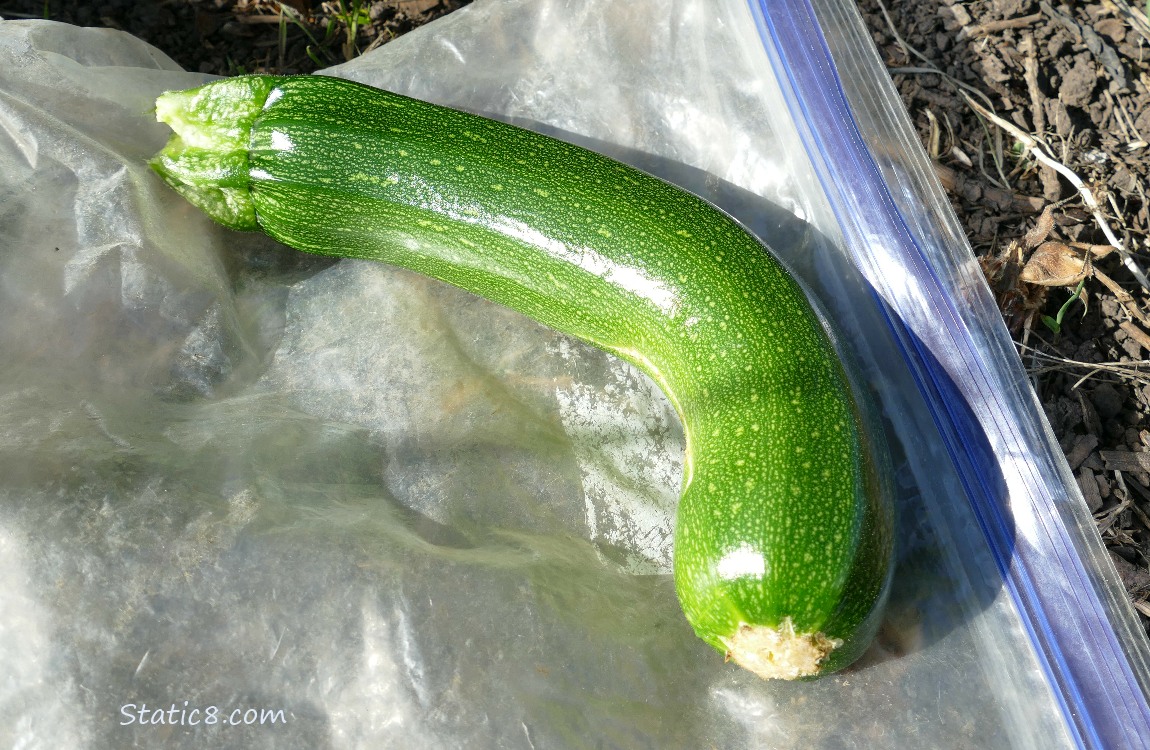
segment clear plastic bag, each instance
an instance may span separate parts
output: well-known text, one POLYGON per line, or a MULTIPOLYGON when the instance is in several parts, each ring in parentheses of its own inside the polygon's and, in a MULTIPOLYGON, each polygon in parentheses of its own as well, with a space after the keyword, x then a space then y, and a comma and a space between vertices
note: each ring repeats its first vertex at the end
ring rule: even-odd
MULTIPOLYGON (((25 747, 215 746, 232 747, 1054 747, 1090 744, 1051 658, 1096 645, 1064 643, 1067 617, 1037 619, 1011 578, 1054 538, 1064 544, 1056 561, 1082 572, 1100 609, 1107 669, 1125 665, 1132 722, 1145 704, 1146 657, 1080 500, 1008 355, 946 204, 925 173, 850 4, 821 3, 817 22, 803 3, 481 1, 328 73, 560 134, 680 184, 725 208, 768 242, 816 293, 867 375, 897 456, 900 561, 881 637, 856 668, 809 683, 766 683, 730 665, 693 635, 679 612, 668 572, 683 439, 671 408, 650 381, 619 361, 467 294, 387 266, 306 257, 263 238, 223 231, 162 185, 144 164, 168 136, 149 111, 157 93, 204 82, 127 35, 40 22, 0 22, 0 672, 0 743, 25 747), (905 228, 846 221, 851 198, 828 122, 820 142, 809 75, 818 65, 824 31, 881 181, 905 228), (992 404, 1022 424, 1019 434, 995 434, 954 356, 1000 387, 992 404), (1035 487, 1057 492, 1055 504, 1020 507, 1035 487), (960 335, 956 351, 937 350, 941 328, 960 335), (922 254, 910 257, 890 237, 911 236, 922 254), (940 412, 949 397, 970 406, 940 412)), ((1035 589, 1060 587, 1060 567, 1035 589)))

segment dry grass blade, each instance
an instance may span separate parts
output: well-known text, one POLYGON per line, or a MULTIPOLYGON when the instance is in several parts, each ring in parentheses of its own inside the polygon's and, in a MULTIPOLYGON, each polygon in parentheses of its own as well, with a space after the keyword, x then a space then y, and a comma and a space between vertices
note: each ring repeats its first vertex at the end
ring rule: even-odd
POLYGON ((1026 371, 1032 375, 1044 374, 1050 372, 1064 372, 1087 370, 1086 375, 1079 380, 1079 384, 1085 380, 1099 373, 1109 373, 1142 384, 1150 384, 1150 359, 1131 362, 1106 362, 1094 363, 1080 361, 1049 353, 1023 343, 1016 343, 1019 349, 1027 354, 1029 361, 1042 363, 1029 365, 1026 371))

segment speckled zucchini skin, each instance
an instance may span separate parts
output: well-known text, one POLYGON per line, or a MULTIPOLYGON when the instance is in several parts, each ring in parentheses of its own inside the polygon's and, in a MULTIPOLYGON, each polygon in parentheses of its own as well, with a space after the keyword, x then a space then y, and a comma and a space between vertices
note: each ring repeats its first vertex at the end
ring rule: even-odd
POLYGON ((724 653, 741 625, 778 627, 787 620, 797 633, 822 634, 836 645, 811 674, 833 671, 856 659, 873 636, 890 571, 892 511, 879 483, 849 377, 803 290, 761 243, 707 202, 641 172, 581 148, 515 127, 334 78, 250 76, 162 96, 156 110, 178 133, 152 164, 167 181, 221 222, 238 229, 260 229, 286 244, 308 252, 383 261, 450 282, 614 354, 642 369, 661 387, 677 409, 686 435, 685 468, 675 536, 675 582, 684 613, 699 637, 724 653))

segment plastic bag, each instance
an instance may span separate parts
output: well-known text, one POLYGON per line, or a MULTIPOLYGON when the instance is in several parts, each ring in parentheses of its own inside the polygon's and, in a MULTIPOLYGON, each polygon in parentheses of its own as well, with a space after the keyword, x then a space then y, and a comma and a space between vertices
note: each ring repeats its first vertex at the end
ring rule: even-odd
POLYGON ((668 572, 683 440, 671 408, 644 376, 605 355, 456 290, 380 265, 306 257, 261 238, 222 231, 164 187, 144 164, 168 136, 149 111, 158 92, 204 82, 130 36, 42 22, 0 22, 0 657, 0 742, 16 746, 439 747, 1054 747, 1086 744, 1074 704, 1011 581, 1023 542, 1041 547, 1043 528, 1072 528, 1063 552, 1105 600, 1102 618, 1127 667, 1128 710, 1144 708, 1145 654, 1087 529, 1034 408, 1007 367, 996 405, 1028 425, 1023 436, 972 441, 981 413, 938 411, 939 371, 952 376, 946 397, 969 397, 962 373, 944 366, 955 355, 984 363, 1003 348, 943 201, 924 178, 849 5, 821 4, 818 24, 803 3, 587 2, 478 2, 329 73, 561 134, 676 182, 718 203, 767 240, 817 293, 853 348, 879 398, 899 463, 900 561, 884 631, 861 665, 813 683, 766 683, 729 665, 693 636, 678 610, 668 572), (910 231, 929 255, 915 262, 845 221, 831 153, 803 112, 815 98, 793 46, 822 50, 823 23, 861 130, 870 143, 910 231), (1021 494, 1019 466, 1048 468, 1062 500, 1055 507, 1002 516, 1021 494), (930 312, 941 298, 962 310, 963 349, 932 350, 930 312), (868 266, 860 248, 889 247, 883 267, 868 266), (779 30, 780 14, 791 15, 792 37, 779 30), (978 495, 978 476, 995 477, 978 495))
POLYGON ((844 234, 849 252, 887 308, 886 317, 961 476, 965 491, 1002 575, 1003 586, 1018 612, 1075 745, 1082 747, 1136 747, 1150 742, 1142 728, 1150 725, 1150 665, 1145 634, 1134 617, 1078 489, 1014 353, 1014 348, 945 198, 920 150, 893 88, 888 84, 852 4, 821 2, 816 10, 805 2, 751 3, 767 50, 790 85, 791 108, 844 234), (822 72, 833 58, 841 75, 832 81, 822 72))

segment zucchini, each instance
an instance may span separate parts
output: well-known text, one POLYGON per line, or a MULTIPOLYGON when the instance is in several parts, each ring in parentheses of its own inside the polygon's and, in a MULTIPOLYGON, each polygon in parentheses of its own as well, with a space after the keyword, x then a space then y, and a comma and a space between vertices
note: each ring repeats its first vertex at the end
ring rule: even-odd
POLYGON ((454 284, 619 356, 642 369, 667 394, 683 424, 687 449, 675 532, 674 578, 682 609, 698 637, 763 678, 798 678, 835 671, 859 657, 875 633, 890 577, 893 511, 878 470, 882 453, 868 441, 858 391, 804 290, 760 242, 712 205, 667 183, 584 149, 516 127, 332 77, 242 76, 159 97, 156 115, 176 132, 151 164, 165 181, 220 223, 239 230, 261 230, 299 251, 388 262, 454 284))

